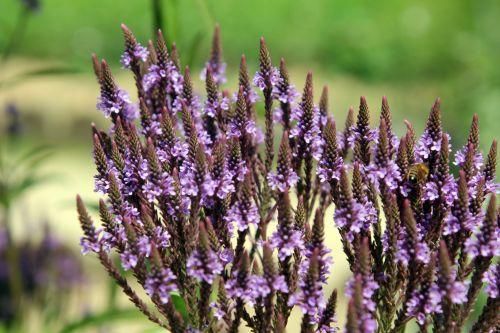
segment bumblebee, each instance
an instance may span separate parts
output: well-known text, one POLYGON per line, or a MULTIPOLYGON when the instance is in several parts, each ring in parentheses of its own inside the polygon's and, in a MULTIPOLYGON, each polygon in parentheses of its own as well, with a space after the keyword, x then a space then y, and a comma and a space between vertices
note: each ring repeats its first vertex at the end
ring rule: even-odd
POLYGON ((406 180, 413 184, 413 185, 422 184, 426 182, 429 173, 429 169, 428 166, 424 163, 417 163, 410 166, 406 175, 406 180))

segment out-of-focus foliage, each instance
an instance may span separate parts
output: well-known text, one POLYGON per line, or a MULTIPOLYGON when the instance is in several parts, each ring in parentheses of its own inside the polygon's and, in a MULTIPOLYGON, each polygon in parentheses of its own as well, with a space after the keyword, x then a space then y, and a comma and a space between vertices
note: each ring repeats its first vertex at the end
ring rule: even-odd
MULTIPOLYGON (((476 111, 485 123, 495 122, 495 112, 500 106, 500 67, 496 65, 500 55, 500 38, 497 21, 500 14, 500 2, 493 0, 400 1, 396 0, 367 1, 297 0, 262 0, 246 1, 220 0, 162 0, 166 35, 169 41, 176 40, 184 59, 189 59, 196 51, 196 59, 188 62, 200 65, 204 63, 212 24, 217 20, 221 25, 224 54, 228 64, 237 64, 241 53, 252 54, 260 35, 265 35, 275 60, 285 55, 290 66, 298 68, 317 66, 334 77, 340 74, 352 75, 366 82, 405 85, 440 86, 439 95, 444 99, 445 117, 453 134, 465 133, 465 124, 476 111)), ((153 29, 152 1, 50 0, 44 2, 41 9, 32 17, 26 29, 25 42, 17 46, 15 55, 28 57, 57 59, 71 65, 87 69, 89 53, 95 52, 102 58, 115 59, 121 54, 123 46, 116 33, 118 24, 125 21, 143 42, 153 29)), ((0 5, 0 23, 6 37, 16 21, 20 7, 18 1, 3 1, 0 5)), ((497 128, 483 130, 485 137, 492 137, 497 128)), ((455 136, 460 143, 465 137, 455 136)), ((4 45, 4 38, 0 38, 0 45, 4 45)))
POLYGON ((0 134, 0 329, 24 331, 29 325, 26 318, 33 309, 40 313, 42 327, 47 327, 60 321, 67 307, 70 291, 84 280, 80 261, 73 251, 52 232, 48 224, 32 229, 23 228, 24 236, 18 237, 13 233, 14 226, 19 227, 19 221, 12 219, 12 209, 28 210, 22 200, 22 196, 49 178, 39 170, 41 166, 50 155, 50 148, 39 146, 26 149, 20 149, 24 129, 16 105, 8 105, 5 110, 6 124, 0 134), (36 234, 42 234, 41 239, 36 234))
POLYGON ((25 150, 19 150, 19 144, 21 139, 22 125, 19 119, 19 113, 14 105, 8 105, 6 108, 6 116, 9 118, 3 134, 1 138, 0 149, 0 205, 5 211, 9 211, 13 203, 18 199, 27 191, 46 180, 50 179, 51 175, 44 175, 40 173, 40 165, 51 155, 51 148, 46 146, 37 146, 31 147, 25 150))
MULTIPOLYGON (((319 62, 324 66, 344 71, 375 80, 395 79, 400 80, 454 77, 471 67, 486 74, 493 73, 484 69, 495 69, 495 61, 500 51, 500 35, 496 33, 497 19, 500 12, 500 2, 493 0, 475 1, 471 0, 453 1, 454 0, 405 2, 395 0, 369 1, 342 1, 320 0, 313 1, 283 0, 257 0, 246 2, 227 0, 164 0, 165 31, 170 40, 175 39, 182 50, 201 29, 206 33, 204 43, 208 44, 207 22, 210 27, 215 19, 223 26, 224 49, 229 63, 236 63, 241 52, 250 52, 254 47, 260 35, 265 35, 274 55, 286 55, 290 63, 304 63, 319 62)), ((140 37, 150 36, 152 15, 150 9, 150 1, 53 0, 43 3, 43 13, 34 17, 27 31, 27 42, 20 46, 20 54, 41 57, 61 57, 79 62, 81 57, 87 59, 89 53, 95 51, 106 58, 115 58, 121 53, 122 43, 110 33, 121 22, 126 22, 140 37)), ((16 20, 17 4, 13 1, 4 1, 1 17, 4 26, 16 20)))

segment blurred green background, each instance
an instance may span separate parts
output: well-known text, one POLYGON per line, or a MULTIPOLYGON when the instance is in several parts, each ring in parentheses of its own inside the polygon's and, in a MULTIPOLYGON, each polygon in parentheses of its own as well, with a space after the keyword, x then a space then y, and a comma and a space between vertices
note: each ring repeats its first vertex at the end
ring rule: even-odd
MULTIPOLYGON (((189 64, 194 72, 199 72, 209 54, 210 40, 215 21, 221 24, 224 58, 228 65, 228 83, 224 88, 234 90, 239 59, 242 53, 247 55, 251 73, 257 69, 259 36, 265 36, 274 62, 278 63, 280 57, 285 57, 294 83, 300 91, 308 70, 314 71, 315 92, 326 84, 330 87, 331 111, 338 122, 343 122, 349 105, 357 105, 360 95, 367 95, 374 123, 378 119, 381 97, 387 94, 394 116, 394 128, 400 136, 403 132, 403 119, 411 120, 419 132, 423 129, 428 111, 436 96, 442 98, 444 128, 451 134, 454 151, 465 142, 472 114, 479 114, 481 133, 481 145, 484 151, 499 132, 500 88, 500 0, 345 1, 325 0, 304 1, 296 0, 161 0, 164 28, 168 42, 176 40, 183 65, 189 64)), ((17 235, 26 231, 26 216, 44 216, 51 222, 54 230, 76 249, 79 235, 73 200, 77 192, 90 202, 96 198, 93 191, 90 125, 92 121, 103 127, 107 124, 95 108, 98 87, 92 73, 90 54, 94 52, 111 63, 119 83, 130 90, 133 86, 130 73, 120 69, 118 60, 124 48, 119 23, 126 23, 144 45, 155 30, 151 0, 43 0, 37 8, 28 6, 39 2, 34 0, 0 0, 0 108, 13 103, 21 113, 23 136, 18 147, 42 143, 52 145, 54 154, 43 167, 43 172, 57 175, 56 180, 39 187, 24 197, 13 213, 17 235)), ((76 312, 86 310, 93 312, 106 307, 101 293, 91 292, 80 296, 76 312)), ((104 275, 93 258, 85 258, 92 290, 105 289, 104 275)), ((341 254, 335 254, 336 263, 333 272, 341 276, 334 286, 342 287, 347 275, 341 254)), ((7 119, 2 116, 0 121, 3 127, 7 119)), ((197 86, 200 91, 204 86, 198 81, 197 86)))

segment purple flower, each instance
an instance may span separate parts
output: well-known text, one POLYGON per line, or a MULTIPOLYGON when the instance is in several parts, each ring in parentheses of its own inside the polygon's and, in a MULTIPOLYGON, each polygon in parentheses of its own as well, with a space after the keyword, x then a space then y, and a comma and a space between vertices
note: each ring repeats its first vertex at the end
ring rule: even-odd
POLYGON ((340 180, 340 170, 344 164, 343 160, 341 156, 337 155, 333 162, 328 161, 324 158, 320 159, 318 163, 317 170, 317 174, 319 178, 321 183, 329 183, 333 180, 340 180))
POLYGON ((441 186, 438 185, 441 189, 442 194, 444 197, 445 202, 447 206, 450 206, 457 197, 457 184, 453 176, 449 175, 448 176, 445 180, 441 186))
POLYGON ((283 226, 279 226, 277 230, 272 234, 269 240, 272 249, 278 249, 278 257, 280 261, 284 261, 288 257, 289 257, 293 254, 295 249, 303 250, 304 246, 301 233, 297 230, 292 230, 283 226))
MULTIPOLYGON (((313 107, 312 118, 308 116, 305 116, 303 111, 300 107, 298 113, 299 120, 296 126, 290 130, 290 138, 298 138, 301 152, 297 153, 303 155, 303 157, 309 154, 317 160, 320 159, 322 152, 321 148, 323 143, 320 133, 319 120, 319 107, 313 107)), ((292 118, 294 118, 294 113, 292 113, 292 118)))
POLYGON ((211 302, 210 305, 210 309, 211 307, 214 311, 213 316, 219 321, 220 321, 224 318, 225 314, 225 313, 219 306, 216 302, 211 302))
POLYGON ((444 220, 443 235, 449 235, 454 234, 460 231, 473 231, 474 229, 480 222, 483 217, 481 214, 477 216, 472 215, 466 207, 464 210, 459 209, 456 204, 446 216, 444 220))
POLYGON ((356 141, 361 139, 362 138, 367 141, 373 141, 377 140, 378 136, 378 129, 366 129, 366 133, 362 134, 356 125, 353 125, 350 130, 351 135, 348 138, 349 147, 354 147, 356 141))
POLYGON ((303 314, 306 314, 310 316, 311 323, 316 323, 318 320, 318 316, 325 307, 326 303, 324 297, 321 282, 318 281, 312 284, 308 284, 303 277, 299 282, 300 290, 290 296, 288 304, 291 306, 299 306, 303 314))
POLYGON ((232 178, 234 182, 239 181, 237 182, 241 182, 244 180, 245 176, 248 172, 248 169, 245 162, 241 159, 241 155, 238 160, 231 160, 231 158, 228 162, 228 172, 232 178))
POLYGON ((371 275, 364 275, 358 274, 348 281, 346 286, 345 293, 347 297, 354 298, 355 296, 355 283, 361 284, 362 288, 362 292, 361 296, 362 300, 361 307, 362 305, 361 315, 358 319, 363 332, 375 332, 377 328, 377 323, 375 319, 375 314, 374 314, 376 306, 375 302, 373 300, 374 293, 378 290, 379 286, 377 282, 376 283, 371 275))
POLYGON ((138 238, 137 245, 138 252, 141 257, 146 257, 146 258, 150 257, 151 253, 151 242, 148 236, 143 235, 138 238))
POLYGON ((248 119, 242 121, 233 117, 230 122, 228 128, 227 136, 229 139, 234 138, 241 138, 247 134, 252 142, 259 143, 263 141, 263 134, 261 130, 256 126, 255 121, 248 119))
POLYGON ((410 236, 408 233, 408 228, 405 226, 400 230, 397 242, 397 246, 396 257, 397 261, 407 266, 413 255, 416 260, 422 263, 428 263, 429 259, 430 251, 427 245, 421 238, 420 234, 417 235, 418 239, 416 244, 412 244, 410 240, 410 236))
POLYGON ((468 290, 467 283, 462 282, 458 281, 455 281, 451 283, 449 291, 452 303, 457 304, 462 304, 466 302, 467 302, 467 292, 468 290))
POLYGON ((240 299, 245 303, 251 306, 255 305, 259 300, 268 296, 273 291, 280 291, 285 293, 289 291, 282 276, 277 276, 271 281, 267 281, 265 277, 257 275, 249 275, 242 279, 236 276, 232 276, 225 284, 225 286, 228 296, 234 299, 240 299))
POLYGON ((85 237, 81 237, 80 242, 81 249, 81 253, 84 255, 89 253, 92 252, 98 253, 101 249, 101 247, 99 243, 95 243, 91 241, 85 237))
POLYGON ((279 77, 277 81, 273 84, 273 94, 274 98, 278 100, 282 103, 292 104, 300 95, 292 84, 285 84, 285 80, 281 77, 279 77))
MULTIPOLYGON (((415 149, 415 153, 417 162, 427 162, 432 151, 433 153, 439 153, 441 146, 441 133, 439 133, 439 138, 437 139, 432 137, 430 133, 428 127, 420 138, 415 149)), ((450 138, 448 134, 444 134, 448 137, 448 141, 450 141, 450 138)))
POLYGON ((409 316, 414 316, 419 324, 422 325, 425 323, 427 316, 436 313, 441 313, 442 311, 441 304, 442 294, 437 284, 433 283, 429 288, 425 289, 415 290, 410 298, 407 303, 407 312, 409 316))
POLYGON ((388 189, 392 190, 396 189, 401 178, 401 175, 399 169, 394 161, 389 160, 385 166, 370 165, 367 167, 365 172, 369 179, 378 187, 381 182, 385 184, 388 189))
POLYGON ((214 280, 223 270, 223 266, 218 257, 212 250, 205 251, 195 250, 190 257, 187 262, 187 266, 188 274, 194 277, 200 281, 203 281, 207 283, 212 284, 214 280))
POLYGON ((239 231, 243 231, 247 229, 251 225, 256 225, 259 223, 260 219, 259 213, 257 207, 253 201, 249 203, 243 202, 239 199, 230 209, 224 219, 229 226, 230 230, 232 230, 232 225, 236 223, 236 226, 239 231))
POLYGON ((275 67, 271 67, 271 69, 269 73, 263 73, 260 71, 256 72, 256 73, 253 79, 253 84, 257 87, 262 91, 266 88, 266 78, 269 78, 269 81, 272 87, 275 87, 278 83, 280 79, 279 72, 277 68, 275 67))
POLYGON ((473 236, 468 238, 465 242, 465 248, 468 254, 473 258, 478 256, 485 257, 491 257, 500 255, 500 229, 496 221, 493 221, 493 225, 490 224, 487 217, 480 226, 475 229, 473 233, 473 236))
POLYGON ((160 269, 154 269, 152 273, 147 277, 144 284, 144 288, 147 294, 151 297, 158 296, 160 300, 164 305, 170 301, 170 293, 178 291, 177 287, 175 283, 176 277, 169 268, 162 268, 160 269))
POLYGON ((493 264, 485 274, 483 277, 482 281, 486 283, 485 291, 491 299, 492 298, 497 298, 499 297, 500 275, 500 265, 498 264, 493 264))
POLYGON ((268 182, 271 189, 281 191, 279 192, 284 192, 287 188, 291 188, 296 185, 299 179, 297 175, 294 171, 290 169, 288 173, 289 174, 277 174, 273 172, 270 172, 267 177, 268 182))
POLYGON ((233 262, 234 258, 234 254, 232 250, 228 248, 224 249, 220 249, 217 254, 220 261, 223 265, 224 266, 228 264, 233 262))
POLYGON ((137 43, 131 51, 131 52, 127 50, 122 54, 121 59, 120 61, 124 69, 125 68, 130 68, 131 62, 135 59, 140 60, 144 62, 146 61, 149 53, 147 49, 138 43, 137 43))
MULTIPOLYGON (((251 104, 255 104, 260 99, 258 94, 252 89, 244 89, 243 91, 243 95, 251 104)), ((234 92, 232 96, 232 97, 233 102, 237 102, 238 92, 234 92)))
POLYGON ((185 160, 180 168, 180 175, 181 195, 189 197, 195 197, 198 193, 198 186, 195 177, 195 167, 193 161, 185 160))
MULTIPOLYGON (((338 327, 333 327, 328 324, 329 325, 323 325, 317 328, 316 331, 316 332, 321 333, 334 333, 338 332, 338 327)), ((336 322, 336 320, 333 321, 336 322)))
POLYGON ((119 88, 110 96, 108 93, 101 93, 101 95, 96 106, 98 110, 102 111, 107 118, 111 117, 113 114, 122 116, 126 121, 132 121, 138 117, 138 113, 137 109, 135 105, 133 105, 127 92, 119 88))
POLYGON ((171 196, 175 195, 174 179, 170 175, 166 173, 162 173, 160 179, 156 179, 152 177, 147 177, 147 180, 143 186, 143 191, 145 194, 148 201, 152 203, 160 196, 171 196))
POLYGON ((262 305, 262 300, 268 296, 272 291, 279 291, 283 293, 288 293, 288 288, 285 281, 284 276, 275 276, 271 281, 267 281, 265 277, 257 275, 250 275, 247 281, 249 289, 244 295, 243 299, 245 300, 247 304, 252 306, 258 303, 262 305))
POLYGON ((428 201, 435 201, 438 197, 439 199, 438 185, 434 182, 430 181, 432 182, 427 182, 424 186, 424 191, 423 200, 428 201))
POLYGON ((309 246, 305 247, 305 251, 303 253, 303 260, 300 266, 299 271, 299 275, 305 276, 309 267, 311 259, 315 250, 317 250, 318 257, 317 257, 319 269, 319 274, 318 272, 319 280, 325 285, 330 274, 330 267, 333 263, 333 259, 331 255, 331 250, 323 244, 316 246, 309 244, 309 246))
POLYGON ((124 251, 120 256, 121 262, 124 269, 125 270, 130 270, 136 267, 138 260, 137 256, 130 251, 124 251))
MULTIPOLYGON (((462 147, 459 151, 457 151, 455 155, 455 159, 454 163, 456 166, 463 167, 466 160, 467 152, 469 148, 469 146, 467 145, 462 147)), ((473 168, 477 171, 481 170, 481 168, 483 164, 483 158, 482 154, 478 151, 475 151, 475 153, 473 157, 473 168)))
POLYGON ((207 68, 211 67, 210 68, 212 72, 212 76, 216 84, 219 85, 226 83, 225 71, 227 66, 226 63, 215 63, 210 61, 205 64, 205 66, 203 69, 200 74, 200 78, 203 82, 204 81, 206 80, 206 76, 207 68))
POLYGON ((172 61, 168 61, 166 65, 152 65, 148 68, 148 72, 144 75, 143 80, 144 90, 149 91, 155 87, 157 87, 161 80, 165 82, 165 89, 167 93, 174 93, 177 95, 181 95, 183 86, 183 77, 175 65, 172 61))
POLYGON ((360 233, 363 230, 370 226, 373 221, 373 217, 376 213, 373 206, 367 202, 365 206, 357 202, 353 199, 351 199, 349 204, 344 207, 337 208, 334 213, 334 222, 338 228, 345 228, 347 231, 347 237, 349 241, 353 241, 355 235, 360 233))
POLYGON ((234 185, 232 172, 228 172, 228 166, 225 160, 217 174, 212 173, 207 179, 204 184, 204 192, 206 197, 206 201, 207 205, 212 206, 215 197, 223 201, 229 194, 234 193, 236 189, 234 185))
POLYGON ((213 100, 207 99, 204 106, 203 111, 204 114, 210 117, 215 118, 217 114, 217 110, 221 110, 226 111, 229 109, 229 101, 227 97, 218 96, 220 97, 216 100, 213 100))

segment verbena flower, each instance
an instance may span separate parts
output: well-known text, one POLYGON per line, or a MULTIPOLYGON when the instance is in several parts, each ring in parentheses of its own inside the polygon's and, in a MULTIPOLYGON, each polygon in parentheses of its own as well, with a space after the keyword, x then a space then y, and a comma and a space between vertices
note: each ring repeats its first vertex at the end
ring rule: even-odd
POLYGON ((494 298, 498 298, 499 296, 500 274, 500 265, 496 264, 493 264, 485 274, 482 280, 482 281, 486 283, 486 285, 485 290, 489 297, 494 298))
POLYGON ((147 294, 151 297, 158 297, 161 303, 164 304, 169 302, 171 293, 178 290, 175 284, 175 276, 169 268, 163 268, 159 270, 154 270, 146 279, 144 285, 145 290, 147 294))
POLYGON ((139 59, 144 62, 145 61, 146 61, 149 54, 146 48, 139 44, 135 44, 131 50, 129 50, 125 51, 122 56, 120 61, 123 67, 126 68, 130 68, 131 63, 134 59, 139 59))
POLYGON ((354 275, 347 283, 345 293, 354 302, 356 309, 356 323, 354 323, 362 332, 375 332, 378 326, 375 317, 376 310, 375 295, 380 285, 375 280, 370 268, 371 264, 371 260, 369 252, 368 238, 363 238, 360 242, 358 255, 354 275))
POLYGON ((213 283, 215 277, 221 272, 223 267, 215 253, 212 252, 202 253, 199 251, 194 251, 187 263, 188 273, 197 279, 202 280, 208 283, 213 283))
POLYGON ((222 54, 220 36, 220 29, 218 25, 215 28, 214 34, 212 42, 212 46, 210 60, 206 64, 200 75, 202 80, 206 80, 207 75, 207 71, 210 70, 213 77, 214 82, 218 85, 224 84, 226 81, 225 73, 226 67, 226 63, 222 62, 222 54))
POLYGON ((306 317, 307 324, 313 324, 317 323, 319 315, 326 305, 322 289, 321 281, 319 275, 319 269, 318 252, 316 251, 312 253, 307 270, 301 277, 299 284, 300 290, 291 296, 289 300, 289 305, 295 305, 299 306, 302 312, 306 317))
POLYGON ((279 72, 277 68, 273 67, 272 67, 269 72, 264 72, 258 71, 255 75, 253 80, 253 84, 261 90, 264 90, 266 87, 266 80, 270 80, 269 81, 272 87, 275 87, 278 83, 280 78, 279 77, 279 72))
POLYGON ((99 101, 97 105, 97 109, 101 110, 104 114, 108 118, 114 115, 121 115, 127 120, 134 120, 138 115, 136 107, 132 103, 130 97, 127 92, 119 88, 118 87, 115 91, 110 94, 102 94, 99 101))
MULTIPOLYGON (((318 106, 314 104, 312 73, 308 73, 300 102, 283 60, 277 69, 262 38, 259 51, 259 69, 252 82, 243 55, 235 94, 220 89, 224 79, 219 30, 217 26, 209 59, 202 73, 207 97, 198 99, 188 69, 181 73, 175 47, 169 53, 161 33, 147 55, 130 31, 124 27, 125 42, 124 66, 132 70, 137 88, 139 121, 131 114, 133 103, 115 82, 106 62, 93 61, 101 89, 100 108, 112 122, 108 132, 93 128, 96 190, 106 197, 99 204, 100 226, 94 225, 80 198, 76 201, 83 231, 82 252, 93 252, 126 295, 148 319, 173 332, 235 332, 245 325, 255 332, 284 331, 294 307, 300 309, 302 332, 336 332, 336 291, 326 298, 327 282, 338 277, 325 236, 332 224, 336 228, 352 274, 345 291, 349 299, 346 332, 403 331, 407 323, 414 319, 422 332, 431 327, 438 332, 460 331, 474 306, 484 279, 490 297, 496 297, 497 267, 492 265, 499 253, 498 214, 496 204, 496 140, 485 157, 480 151, 478 119, 474 116, 467 144, 456 155, 457 174, 450 167, 450 136, 442 131, 439 99, 433 105, 423 134, 419 138, 410 122, 406 122, 407 132, 400 138, 394 133, 388 100, 383 98, 378 126, 372 127, 367 99, 361 98, 357 118, 350 107, 343 130, 338 132, 328 109, 328 88, 324 88, 318 106), (255 87, 262 91, 265 129, 260 131, 257 120, 258 98, 255 87), (116 253, 122 267, 132 273, 124 277, 110 257, 116 253), (150 300, 144 301, 134 286, 143 288, 150 300), (183 303, 189 311, 183 316, 178 305, 183 303), (275 143, 279 141, 279 150, 275 157, 275 143)), ((489 299, 480 318, 492 318, 495 303, 489 299)), ((478 324, 490 328, 489 319, 478 324)))

